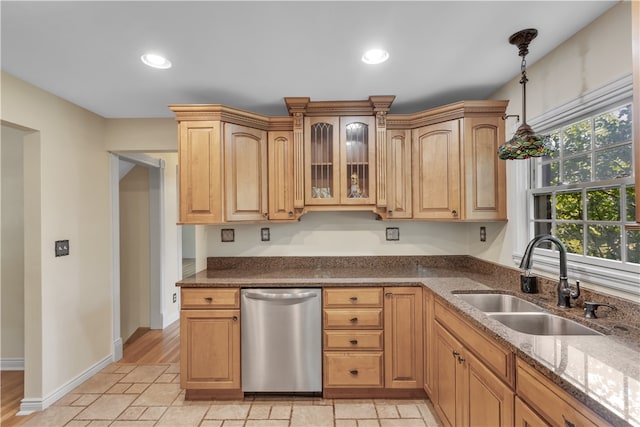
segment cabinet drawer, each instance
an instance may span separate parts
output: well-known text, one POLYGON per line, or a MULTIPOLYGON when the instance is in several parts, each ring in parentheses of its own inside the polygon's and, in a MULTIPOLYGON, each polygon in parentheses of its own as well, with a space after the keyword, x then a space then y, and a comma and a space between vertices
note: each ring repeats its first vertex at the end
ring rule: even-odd
POLYGON ((473 351, 477 357, 503 381, 509 385, 513 389, 515 385, 515 355, 508 350, 500 346, 461 318, 450 309, 444 306, 441 301, 436 300, 434 310, 436 319, 444 328, 448 330, 462 342, 465 346, 473 351))
POLYGON ((324 387, 382 387, 384 382, 383 375, 383 352, 362 352, 346 353, 324 352, 324 387))
POLYGON ((382 308, 373 308, 369 309, 327 309, 323 310, 323 323, 325 329, 382 329, 383 323, 382 308))
POLYGON ((579 427, 589 427, 609 425, 593 412, 550 381, 523 361, 517 360, 517 395, 548 422, 552 425, 563 425, 579 427))
POLYGON ((323 292, 324 307, 382 307, 383 301, 383 288, 325 288, 323 292))
POLYGON ((383 350, 383 333, 381 330, 363 331, 347 331, 329 330, 324 332, 324 350, 383 350))
POLYGON ((239 308, 239 288, 218 289, 208 288, 181 288, 181 309, 188 309, 221 308, 239 308))

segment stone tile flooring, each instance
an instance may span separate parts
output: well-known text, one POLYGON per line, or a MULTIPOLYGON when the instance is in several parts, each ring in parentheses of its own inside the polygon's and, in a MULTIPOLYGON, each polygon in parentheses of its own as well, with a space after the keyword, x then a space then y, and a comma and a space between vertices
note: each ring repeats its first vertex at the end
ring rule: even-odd
POLYGON ((148 426, 253 427, 427 427, 440 426, 429 400, 337 399, 326 399, 310 397, 251 396, 242 401, 184 401, 184 391, 179 388, 179 364, 140 365, 114 363, 107 367, 45 410, 32 416, 22 425, 39 427, 78 426, 144 427, 148 426))

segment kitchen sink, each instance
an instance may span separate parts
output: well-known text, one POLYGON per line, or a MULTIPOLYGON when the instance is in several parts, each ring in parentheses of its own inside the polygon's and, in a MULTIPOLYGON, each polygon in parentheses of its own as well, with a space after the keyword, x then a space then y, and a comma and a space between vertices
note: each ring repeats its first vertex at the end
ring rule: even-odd
POLYGON ((532 303, 517 297, 511 295, 501 294, 475 293, 473 294, 455 294, 461 299, 471 305, 487 313, 498 312, 541 312, 545 310, 532 303))
POLYGON ((498 321, 511 329, 527 334, 536 335, 604 335, 596 331, 571 320, 548 313, 541 312, 535 313, 529 312, 527 313, 488 313, 489 317, 498 321))

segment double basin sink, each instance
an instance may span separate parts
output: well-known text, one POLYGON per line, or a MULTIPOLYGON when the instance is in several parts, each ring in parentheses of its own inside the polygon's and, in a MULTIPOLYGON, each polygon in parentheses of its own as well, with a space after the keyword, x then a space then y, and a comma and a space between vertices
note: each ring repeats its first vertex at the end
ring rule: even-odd
POLYGON ((503 294, 477 293, 456 294, 457 297, 484 312, 491 318, 518 332, 534 335, 603 335, 590 328, 584 326, 576 322, 547 312, 537 305, 525 300, 511 295, 503 294))

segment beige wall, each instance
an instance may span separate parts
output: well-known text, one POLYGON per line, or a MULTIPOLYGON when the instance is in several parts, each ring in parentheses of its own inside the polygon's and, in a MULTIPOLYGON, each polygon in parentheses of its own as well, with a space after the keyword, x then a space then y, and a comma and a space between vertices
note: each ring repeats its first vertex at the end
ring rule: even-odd
POLYGON ((105 130, 105 149, 114 152, 177 152, 178 146, 178 131, 177 122, 173 119, 161 118, 159 119, 110 119, 106 121, 105 130))
POLYGON ((24 358, 24 205, 23 146, 24 132, 2 125, 1 144, 1 194, 2 204, 1 227, 1 245, 2 249, 1 266, 1 335, 0 355, 1 359, 24 358))
POLYGON ((135 166, 129 173, 120 180, 120 194, 119 198, 120 214, 120 306, 121 336, 124 343, 139 327, 150 327, 150 288, 149 213, 149 173, 147 167, 135 166))
POLYGON ((105 119, 15 78, 2 72, 1 87, 1 120, 34 130, 25 140, 25 250, 28 267, 25 272, 25 398, 45 398, 93 366, 107 358, 112 352, 111 250, 110 219, 109 160, 104 143, 105 119), (70 256, 55 258, 53 251, 54 240, 70 239, 70 256))

